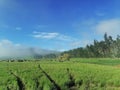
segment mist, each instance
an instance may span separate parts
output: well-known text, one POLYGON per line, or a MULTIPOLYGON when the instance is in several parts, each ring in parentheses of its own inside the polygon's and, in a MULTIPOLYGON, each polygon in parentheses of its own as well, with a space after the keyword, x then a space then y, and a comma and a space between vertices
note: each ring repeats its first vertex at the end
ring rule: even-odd
POLYGON ((29 57, 37 54, 38 55, 44 55, 52 53, 55 53, 55 51, 48 50, 42 49, 35 47, 30 47, 18 44, 14 44, 14 43, 8 40, 1 40, 0 43, 0 58, 5 58, 5 57, 9 58, 7 57, 11 58, 24 57, 29 57))

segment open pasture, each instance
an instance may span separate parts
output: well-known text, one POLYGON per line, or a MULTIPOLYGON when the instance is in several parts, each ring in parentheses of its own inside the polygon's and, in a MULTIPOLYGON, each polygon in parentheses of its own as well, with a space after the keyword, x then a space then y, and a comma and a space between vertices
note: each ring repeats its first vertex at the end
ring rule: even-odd
POLYGON ((119 59, 85 59, 73 58, 75 59, 71 59, 71 61, 60 62, 56 61, 48 61, 50 60, 45 61, 41 61, 33 62, 35 61, 25 62, 0 62, 0 90, 120 90, 120 70, 119 66, 120 62, 119 59))

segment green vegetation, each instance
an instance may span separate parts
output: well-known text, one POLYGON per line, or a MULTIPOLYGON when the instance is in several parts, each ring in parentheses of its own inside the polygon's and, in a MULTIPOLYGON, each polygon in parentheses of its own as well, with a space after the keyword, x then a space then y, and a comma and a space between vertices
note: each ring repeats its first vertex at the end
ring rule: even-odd
POLYGON ((120 90, 120 65, 120 60, 118 59, 108 59, 110 58, 104 59, 100 59, 102 58, 96 59, 85 59, 73 58, 69 61, 60 62, 56 61, 41 61, 33 62, 35 61, 19 62, 0 62, 0 90, 44 90, 120 90))
POLYGON ((65 61, 69 61, 70 59, 70 55, 66 53, 65 54, 58 56, 57 60, 62 62, 65 61))
POLYGON ((81 63, 87 63, 92 64, 105 65, 113 66, 120 65, 120 59, 119 58, 115 59, 107 58, 93 58, 95 59, 91 58, 93 59, 89 58, 83 58, 85 59, 81 58, 72 58, 71 61, 81 63))
POLYGON ((113 39, 112 36, 108 36, 106 33, 104 36, 104 40, 99 41, 95 40, 94 39, 94 43, 90 45, 88 45, 85 47, 84 48, 82 47, 67 51, 63 52, 66 53, 70 54, 70 56, 74 58, 80 57, 78 58, 120 58, 120 36, 118 35, 116 39, 113 39))

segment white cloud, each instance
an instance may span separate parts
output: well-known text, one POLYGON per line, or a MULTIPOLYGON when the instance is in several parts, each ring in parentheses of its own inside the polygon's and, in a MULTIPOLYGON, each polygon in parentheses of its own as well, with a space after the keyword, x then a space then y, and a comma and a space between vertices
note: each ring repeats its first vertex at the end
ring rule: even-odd
POLYGON ((66 41, 72 41, 77 40, 75 38, 62 34, 55 32, 48 32, 50 33, 46 32, 41 32, 33 31, 33 33, 32 37, 40 39, 52 39, 66 41))
POLYGON ((18 57, 31 56, 37 54, 43 55, 44 54, 48 54, 52 52, 53 52, 55 51, 46 50, 34 47, 29 47, 19 44, 15 44, 11 41, 6 39, 2 40, 0 42, 0 58, 3 57, 18 57))
MULTIPOLYGON (((77 24, 78 27, 74 28, 76 29, 77 32, 78 30, 78 33, 82 34, 82 37, 84 32, 86 36, 93 35, 94 32, 96 34, 94 35, 99 35, 100 36, 106 33, 109 35, 114 36, 118 36, 116 35, 120 34, 120 18, 115 18, 111 19, 101 20, 90 19, 82 21, 80 24, 77 24), (92 32, 91 33, 89 32, 88 34, 88 30, 92 32)), ((103 13, 99 13, 99 16, 101 14, 102 17, 102 14, 103 13)))
POLYGON ((0 43, 0 57, 15 57, 16 55, 16 57, 20 56, 29 55, 30 53, 29 54, 27 50, 26 49, 28 48, 22 47, 21 47, 20 43, 19 45, 17 44, 13 44, 11 41, 7 40, 1 40, 0 43))
POLYGON ((98 33, 103 34, 106 32, 107 34, 108 32, 108 35, 116 36, 116 35, 120 34, 120 19, 112 19, 108 20, 100 21, 96 26, 96 28, 95 28, 98 33))
POLYGON ((37 39, 43 39, 44 40, 45 39, 50 40, 54 40, 56 41, 51 41, 49 42, 53 43, 55 48, 57 48, 58 51, 62 51, 71 49, 79 47, 84 47, 88 44, 92 43, 91 40, 85 38, 85 39, 80 40, 79 38, 70 36, 55 32, 47 33, 48 32, 43 32, 33 31, 33 33, 32 37, 36 38, 37 39))
POLYGON ((58 40, 67 41, 72 42, 70 41, 75 41, 77 39, 66 35, 60 34, 59 35, 57 38, 58 40))
POLYGON ((40 32, 38 32, 34 31, 33 34, 35 35, 31 35, 35 38, 39 38, 46 39, 51 39, 56 38, 59 34, 54 32, 52 33, 40 32))

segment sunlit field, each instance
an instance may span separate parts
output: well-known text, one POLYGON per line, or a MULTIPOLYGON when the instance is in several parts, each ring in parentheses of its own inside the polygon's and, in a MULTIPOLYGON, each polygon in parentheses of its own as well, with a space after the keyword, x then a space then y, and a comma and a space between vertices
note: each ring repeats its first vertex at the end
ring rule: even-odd
POLYGON ((44 61, 40 61, 34 62, 36 61, 24 62, 0 62, 0 90, 120 90, 120 60, 118 59, 85 59, 73 58, 75 59, 71 59, 71 61, 60 62, 56 61, 48 61, 50 60, 44 61))

